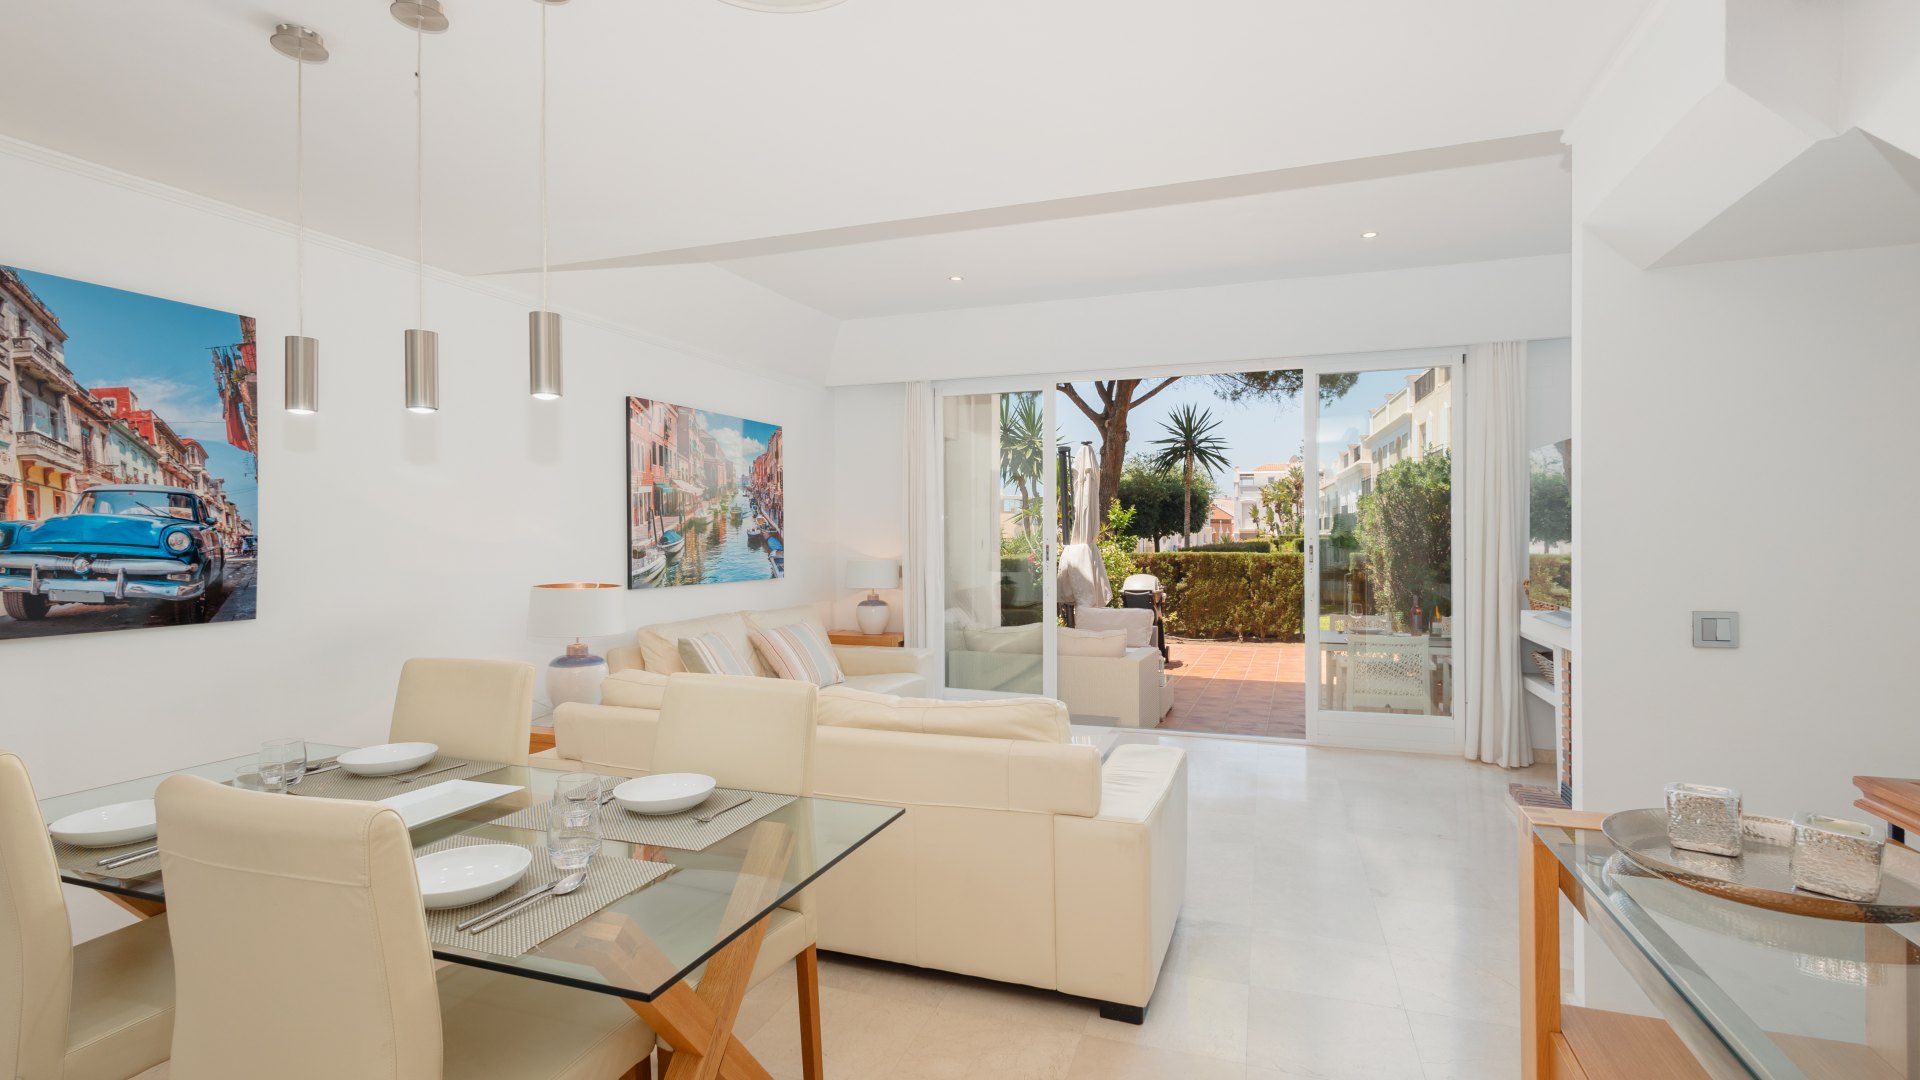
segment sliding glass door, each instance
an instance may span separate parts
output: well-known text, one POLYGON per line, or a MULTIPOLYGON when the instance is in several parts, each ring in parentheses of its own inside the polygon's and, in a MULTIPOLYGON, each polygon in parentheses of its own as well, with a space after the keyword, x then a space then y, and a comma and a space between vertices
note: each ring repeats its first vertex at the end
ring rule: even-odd
POLYGON ((1311 371, 1307 395, 1307 475, 1319 477, 1307 493, 1313 504, 1306 541, 1307 732, 1310 743, 1442 752, 1456 747, 1454 583, 1456 579, 1456 429, 1461 400, 1457 352, 1341 368, 1337 363, 1311 371))
POLYGON ((969 392, 943 389, 939 410, 941 450, 940 484, 943 612, 934 618, 931 636, 944 658, 945 684, 951 696, 1054 695, 1055 603, 1055 510, 1052 391, 1045 389, 969 392))

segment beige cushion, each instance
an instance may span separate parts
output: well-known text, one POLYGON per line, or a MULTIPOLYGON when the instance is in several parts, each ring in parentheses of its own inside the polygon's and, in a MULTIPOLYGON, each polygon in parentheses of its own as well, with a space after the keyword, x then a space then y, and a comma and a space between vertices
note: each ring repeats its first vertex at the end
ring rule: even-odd
POLYGON ((818 612, 813 606, 807 605, 769 611, 749 611, 742 614, 750 627, 764 630, 796 623, 808 623, 820 629, 824 638, 826 630, 818 612))
POLYGON ((723 635, 741 656, 750 656, 751 650, 746 635, 746 623, 741 613, 736 612, 644 627, 635 634, 646 669, 661 674, 671 674, 687 670, 677 650, 677 642, 683 638, 711 632, 723 635))
POLYGON ((659 709, 669 676, 640 669, 629 669, 612 674, 602 682, 601 701, 604 705, 634 708, 659 709))
POLYGON ((744 654, 737 652, 727 637, 718 633, 709 632, 682 638, 677 643, 677 651, 687 671, 692 673, 737 676, 756 676, 750 653, 744 654))
POLYGON ((847 674, 840 686, 831 689, 849 689, 884 694, 896 694, 908 696, 922 696, 927 690, 927 680, 917 672, 884 672, 864 675, 847 674))
POLYGON ((1062 627, 1057 630, 1057 649, 1060 656, 1075 656, 1117 658, 1123 656, 1127 648, 1126 631, 1118 629, 1097 631, 1062 627))
POLYGON ((1056 743, 1067 742, 1071 728, 1066 708, 1061 702, 1039 697, 1002 700, 952 701, 901 697, 840 687, 821 693, 818 715, 820 725, 1056 743))
POLYGON ((1090 631, 1123 630, 1126 634, 1126 643, 1128 648, 1152 646, 1154 612, 1143 608, 1097 608, 1081 607, 1075 610, 1075 624, 1077 628, 1090 631))
POLYGON ((966 646, 971 651, 991 653, 1006 652, 1038 654, 1042 652, 1042 628, 1038 623, 1015 626, 964 630, 966 646))

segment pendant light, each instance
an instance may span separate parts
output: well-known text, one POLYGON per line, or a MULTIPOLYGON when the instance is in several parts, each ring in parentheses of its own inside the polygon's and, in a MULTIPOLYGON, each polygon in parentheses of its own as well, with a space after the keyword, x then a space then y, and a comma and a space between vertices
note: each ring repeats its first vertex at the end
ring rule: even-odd
POLYGON ((330 55, 319 33, 303 26, 283 23, 277 26, 269 41, 275 50, 296 61, 296 335, 285 337, 285 390, 284 409, 292 414, 311 414, 317 411, 319 341, 304 334, 304 70, 306 65, 324 63, 330 55))
POLYGON ((416 298, 418 326, 405 331, 405 405, 410 412, 431 413, 438 410, 438 334, 424 328, 424 101, 423 38, 425 33, 441 33, 451 25, 438 0, 396 0, 390 7, 390 13, 403 24, 414 30, 416 38, 416 298))
POLYGON ((540 308, 529 313, 529 384, 531 396, 538 400, 555 400, 563 395, 563 371, 561 317, 549 309, 549 233, 548 149, 548 72, 547 7, 565 4, 568 0, 535 0, 541 7, 540 38, 539 161, 538 180, 540 209, 541 251, 540 308))

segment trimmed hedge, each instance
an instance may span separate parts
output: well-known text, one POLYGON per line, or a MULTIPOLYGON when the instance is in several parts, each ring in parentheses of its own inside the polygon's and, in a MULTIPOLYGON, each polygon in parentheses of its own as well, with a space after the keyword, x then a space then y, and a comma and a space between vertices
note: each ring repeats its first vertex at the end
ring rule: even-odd
POLYGON ((1279 553, 1300 553, 1303 549, 1303 538, 1299 536, 1283 536, 1221 542, 1197 545, 1184 550, 1191 552, 1206 552, 1279 553))
POLYGON ((1529 578, 1526 589, 1529 600, 1536 609, 1554 609, 1572 606, 1571 583, 1572 554, 1554 554, 1532 553, 1529 560, 1529 578))
POLYGON ((1167 594, 1166 606, 1170 632, 1187 637, 1285 640, 1294 641, 1303 639, 1302 617, 1304 560, 1298 553, 1274 554, 1190 551, 1135 554, 1136 571, 1157 576, 1167 594))

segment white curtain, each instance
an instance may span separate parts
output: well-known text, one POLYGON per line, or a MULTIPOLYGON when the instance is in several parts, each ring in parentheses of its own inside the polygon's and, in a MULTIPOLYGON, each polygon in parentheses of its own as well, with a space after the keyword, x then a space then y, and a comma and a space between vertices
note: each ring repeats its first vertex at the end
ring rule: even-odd
POLYGON ((1462 681, 1465 713, 1465 757, 1516 769, 1533 764, 1520 666, 1519 623, 1525 600, 1527 549, 1526 342, 1514 341, 1472 346, 1467 352, 1468 396, 1462 441, 1464 580, 1457 613, 1472 643, 1462 681))
POLYGON ((930 570, 939 514, 935 502, 935 397, 930 382, 918 381, 905 383, 903 455, 906 466, 906 496, 905 549, 903 553, 903 623, 906 647, 921 648, 930 642, 929 618, 942 608, 930 570))

